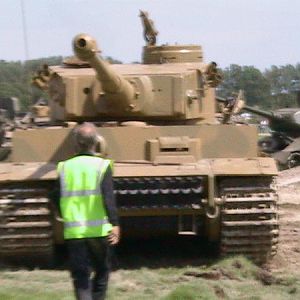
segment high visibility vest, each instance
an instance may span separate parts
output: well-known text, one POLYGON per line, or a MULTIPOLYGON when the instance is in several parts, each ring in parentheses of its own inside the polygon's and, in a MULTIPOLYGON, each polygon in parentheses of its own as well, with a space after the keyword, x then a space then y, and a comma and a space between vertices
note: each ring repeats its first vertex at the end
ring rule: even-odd
POLYGON ((104 159, 98 157, 86 155, 80 155, 59 163, 57 169, 60 181, 60 208, 64 223, 64 239, 71 239, 102 237, 107 236, 112 228, 112 226, 109 222, 104 204, 103 196, 101 190, 101 184, 105 173, 112 161, 104 159))

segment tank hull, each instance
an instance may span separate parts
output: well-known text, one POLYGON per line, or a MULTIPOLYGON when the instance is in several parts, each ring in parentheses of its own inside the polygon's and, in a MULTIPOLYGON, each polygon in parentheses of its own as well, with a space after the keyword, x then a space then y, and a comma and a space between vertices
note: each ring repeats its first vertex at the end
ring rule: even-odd
MULTIPOLYGON (((273 178, 278 173, 273 159, 269 158, 256 157, 256 143, 240 143, 241 136, 250 141, 256 133, 251 127, 245 127, 213 125, 195 125, 191 126, 165 126, 98 128, 111 150, 108 155, 115 159, 114 170, 114 184, 124 238, 137 237, 184 235, 200 235, 220 244, 220 253, 225 255, 235 253, 246 254, 260 261, 265 261, 275 253, 278 233, 278 220, 276 202, 276 193, 273 187, 273 178), (266 237, 260 243, 252 237, 260 232, 266 237), (136 141, 129 143, 123 136, 134 136, 136 141), (234 141, 238 135, 234 146, 227 141, 234 141), (180 151, 183 144, 187 147, 184 151, 180 151), (216 149, 214 153, 210 149, 216 149)), ((0 164, 0 212, 2 216, 0 253, 1 259, 27 257, 34 261, 40 256, 50 261, 55 247, 63 242, 62 233, 63 225, 56 208, 49 198, 49 194, 55 187, 57 180, 56 163, 71 156, 70 128, 53 128, 22 131, 17 131, 13 138, 13 162, 0 164), (46 139, 52 140, 52 144, 44 141, 46 139), (34 162, 38 157, 42 162, 34 162), (48 150, 44 152, 45 143, 48 150)))
MULTIPOLYGON (((166 164, 168 157, 177 157, 174 161, 180 164, 188 162, 188 155, 191 158, 189 162, 196 162, 203 159, 226 158, 252 158, 257 156, 257 132, 255 127, 244 125, 244 126, 212 124, 161 126, 115 126, 115 124, 105 123, 99 125, 98 131, 106 141, 107 147, 106 155, 117 162, 126 161, 135 161, 151 163, 159 161, 166 164), (187 151, 182 151, 181 147, 187 149, 187 151)), ((71 139, 72 127, 66 128, 52 127, 54 128, 42 128, 27 130, 18 130, 13 133, 12 161, 17 163, 30 162, 57 162, 68 158, 73 155, 72 137, 71 139)))

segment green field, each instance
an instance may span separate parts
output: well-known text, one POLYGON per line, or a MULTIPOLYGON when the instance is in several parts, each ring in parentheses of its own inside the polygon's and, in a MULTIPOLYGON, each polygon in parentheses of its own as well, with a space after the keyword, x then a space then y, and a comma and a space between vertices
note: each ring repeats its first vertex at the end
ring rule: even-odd
MULTIPOLYGON (((108 299, 114 300, 131 299, 148 299, 177 300, 184 299, 188 300, 199 299, 270 299, 275 300, 300 299, 300 274, 293 274, 271 273, 258 267, 241 257, 236 257, 212 263, 208 266, 204 265, 197 266, 153 268, 120 269, 112 272, 109 286, 108 299)), ((70 278, 67 271, 47 270, 35 270, 31 271, 23 270, 14 271, 3 268, 0 272, 0 300, 7 300, 13 299, 20 300, 41 300, 45 299, 58 300, 74 299, 70 278)))

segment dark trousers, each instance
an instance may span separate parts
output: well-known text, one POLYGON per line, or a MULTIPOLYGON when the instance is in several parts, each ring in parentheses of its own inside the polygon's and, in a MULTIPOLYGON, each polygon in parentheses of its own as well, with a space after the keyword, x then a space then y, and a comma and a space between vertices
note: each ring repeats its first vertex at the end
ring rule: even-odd
POLYGON ((110 260, 109 245, 107 240, 104 236, 103 238, 95 238, 77 239, 67 240, 66 243, 68 248, 70 268, 71 273, 76 296, 76 299, 81 300, 101 300, 105 298, 110 270, 110 260), (94 271, 92 278, 91 276, 91 272, 94 271))

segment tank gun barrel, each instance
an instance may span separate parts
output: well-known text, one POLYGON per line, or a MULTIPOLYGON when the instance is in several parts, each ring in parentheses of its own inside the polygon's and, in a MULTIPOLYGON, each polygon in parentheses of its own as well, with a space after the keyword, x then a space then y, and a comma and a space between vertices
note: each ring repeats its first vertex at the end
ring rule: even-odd
MULTIPOLYGON (((241 109, 255 114, 266 118, 268 119, 272 119, 279 118, 275 116, 273 112, 269 112, 258 109, 245 105, 243 105, 243 107, 241 109)), ((227 101, 226 99, 221 97, 217 97, 216 99, 217 101, 222 103, 226 103, 227 101)))
POLYGON ((96 72, 98 80, 101 82, 101 86, 103 91, 107 97, 119 100, 120 106, 125 108, 131 105, 135 95, 135 91, 133 86, 125 79, 119 74, 113 70, 109 63, 108 63, 99 55, 96 53, 100 53, 95 40, 90 36, 86 34, 79 34, 74 38, 73 43, 73 48, 74 52, 78 58, 84 61, 87 61, 96 72))
MULTIPOLYGON (((281 114, 276 112, 271 112, 258 109, 250 106, 244 105, 242 108, 242 110, 250 112, 257 115, 265 118, 268 119, 269 125, 270 128, 274 131, 284 133, 288 136, 293 137, 299 137, 300 128, 300 124, 296 122, 292 119, 281 114)), ((226 99, 221 97, 216 97, 217 101, 225 104, 227 100, 226 99)))
POLYGON ((245 105, 243 108, 243 110, 250 112, 263 117, 269 119, 277 119, 278 117, 277 118, 273 112, 270 112, 258 109, 245 105))

